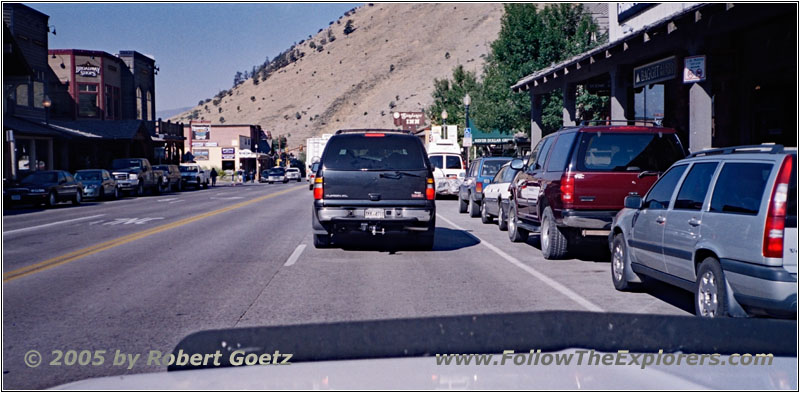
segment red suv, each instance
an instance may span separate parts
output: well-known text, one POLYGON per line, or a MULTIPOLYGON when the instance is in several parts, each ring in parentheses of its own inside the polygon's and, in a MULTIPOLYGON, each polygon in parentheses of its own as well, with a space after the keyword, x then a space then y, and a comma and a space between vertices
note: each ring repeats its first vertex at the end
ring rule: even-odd
POLYGON ((584 236, 607 236, 614 216, 624 207, 624 197, 634 194, 644 195, 659 176, 676 161, 685 157, 686 152, 673 129, 654 126, 623 126, 606 125, 567 127, 543 138, 534 149, 526 164, 521 158, 513 160, 510 166, 520 171, 511 185, 511 201, 508 218, 509 239, 514 242, 525 241, 531 232, 539 232, 542 252, 545 259, 563 258, 584 236))

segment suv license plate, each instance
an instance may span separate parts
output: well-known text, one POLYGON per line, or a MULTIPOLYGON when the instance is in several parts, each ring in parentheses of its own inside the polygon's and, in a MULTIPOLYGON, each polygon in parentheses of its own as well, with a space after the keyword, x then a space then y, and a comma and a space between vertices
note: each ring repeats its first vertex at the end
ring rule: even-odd
POLYGON ((365 212, 365 218, 370 219, 383 219, 384 217, 384 210, 382 209, 366 209, 365 212))

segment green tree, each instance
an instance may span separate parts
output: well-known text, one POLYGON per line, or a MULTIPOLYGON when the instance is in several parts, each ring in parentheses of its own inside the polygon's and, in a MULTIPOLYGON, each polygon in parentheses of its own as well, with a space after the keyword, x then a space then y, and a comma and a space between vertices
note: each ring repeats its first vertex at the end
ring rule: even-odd
POLYGON ((354 28, 352 19, 348 19, 343 30, 344 35, 348 35, 355 31, 355 26, 354 28))
POLYGON ((448 114, 447 124, 456 124, 461 126, 459 135, 463 135, 463 127, 465 123, 465 108, 463 103, 463 99, 468 92, 473 99, 473 106, 480 89, 480 84, 475 73, 464 70, 463 65, 459 65, 453 68, 451 79, 434 79, 434 89, 433 94, 434 101, 425 111, 427 117, 433 122, 437 124, 442 124, 441 114, 444 109, 448 114))

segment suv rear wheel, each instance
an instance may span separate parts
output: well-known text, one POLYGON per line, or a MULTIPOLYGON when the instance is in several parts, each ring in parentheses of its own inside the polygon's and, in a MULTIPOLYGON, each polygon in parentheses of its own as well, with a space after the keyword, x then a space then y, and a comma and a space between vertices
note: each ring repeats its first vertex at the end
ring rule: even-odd
POLYGON ((326 248, 330 246, 331 242, 331 235, 327 234, 321 235, 314 234, 313 237, 313 243, 315 248, 326 248))
POLYGON ((715 257, 707 257, 701 264, 698 270, 695 291, 695 299, 696 315, 703 317, 715 318, 728 316, 728 309, 726 287, 726 283, 723 272, 719 263, 715 257))
POLYGON ((545 259, 559 259, 564 257, 567 253, 567 239, 561 229, 556 225, 551 208, 547 206, 544 211, 540 235, 541 250, 545 259))
POLYGON ((459 213, 466 213, 467 211, 467 203, 466 201, 462 199, 460 192, 459 191, 458 195, 459 213))
POLYGON ((516 206, 512 205, 509 209, 508 226, 508 233, 509 239, 513 242, 522 242, 527 240, 529 233, 526 229, 519 228, 518 224, 516 206))
POLYGON ((473 200, 473 196, 470 192, 467 199, 469 216, 474 218, 480 216, 480 206, 477 202, 473 200))

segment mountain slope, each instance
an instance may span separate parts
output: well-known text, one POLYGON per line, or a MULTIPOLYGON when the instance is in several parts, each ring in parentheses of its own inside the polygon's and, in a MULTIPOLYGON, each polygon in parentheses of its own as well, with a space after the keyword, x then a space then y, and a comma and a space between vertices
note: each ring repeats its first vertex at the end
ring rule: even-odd
POLYGON ((234 88, 216 105, 211 101, 175 116, 171 120, 188 122, 191 112, 197 110, 199 119, 210 120, 213 124, 228 123, 259 124, 275 136, 291 134, 288 146, 295 147, 305 142, 305 138, 335 131, 342 128, 393 127, 391 112, 396 111, 418 111, 432 103, 433 78, 447 78, 455 65, 462 64, 467 70, 479 72, 492 42, 497 36, 503 11, 503 4, 380 4, 360 6, 354 13, 339 20, 296 47, 304 56, 256 84, 250 79, 234 88), (347 19, 352 19, 355 30, 346 36, 343 32, 347 19), (329 40, 328 30, 332 30, 335 41, 325 43, 321 52, 319 46, 323 38, 329 40))

